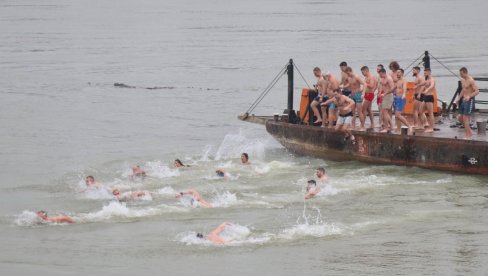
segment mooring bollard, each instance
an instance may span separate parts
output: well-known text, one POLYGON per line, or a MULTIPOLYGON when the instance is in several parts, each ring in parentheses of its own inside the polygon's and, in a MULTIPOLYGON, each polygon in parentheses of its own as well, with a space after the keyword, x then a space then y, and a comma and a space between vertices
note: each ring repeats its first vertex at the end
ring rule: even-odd
POLYGON ((274 113, 274 120, 276 123, 279 119, 279 114, 278 113, 274 113))
POLYGON ((486 134, 486 131, 487 121, 477 121, 476 124, 477 124, 477 128, 478 134, 486 134))
POLYGON ((289 115, 287 114, 282 114, 281 121, 287 123, 289 122, 289 115))

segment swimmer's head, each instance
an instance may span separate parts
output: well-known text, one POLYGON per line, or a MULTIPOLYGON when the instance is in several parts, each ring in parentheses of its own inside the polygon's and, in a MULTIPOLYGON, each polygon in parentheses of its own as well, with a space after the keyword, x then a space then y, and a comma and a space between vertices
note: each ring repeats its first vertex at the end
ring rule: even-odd
POLYGON ((47 212, 42 210, 41 210, 37 212, 37 214, 40 218, 45 219, 47 218, 47 212))
POLYGON ((241 157, 241 161, 244 165, 245 164, 248 162, 249 158, 247 153, 242 153, 240 159, 241 157))
POLYGON ((184 167, 184 165, 180 159, 175 159, 174 162, 174 166, 178 168, 180 167, 184 167))
POLYGON ((307 184, 306 188, 307 192, 312 188, 315 188, 316 186, 316 181, 314 180, 309 180, 307 183, 307 184))
POLYGON ((324 175, 325 175, 325 169, 322 167, 320 167, 316 169, 316 175, 319 179, 320 178, 324 175))
POLYGON ((226 176, 225 175, 225 173, 221 170, 219 169, 215 171, 217 175, 217 176, 222 177, 226 176))
POLYGON ((204 237, 202 233, 197 233, 196 236, 198 238, 203 239, 204 237))
POLYGON ((93 176, 89 175, 91 176, 87 176, 85 179, 85 181, 86 185, 90 185, 90 184, 94 183, 95 180, 93 176))
POLYGON ((113 193, 114 196, 116 196, 120 195, 120 191, 118 189, 114 189, 112 193, 113 193))

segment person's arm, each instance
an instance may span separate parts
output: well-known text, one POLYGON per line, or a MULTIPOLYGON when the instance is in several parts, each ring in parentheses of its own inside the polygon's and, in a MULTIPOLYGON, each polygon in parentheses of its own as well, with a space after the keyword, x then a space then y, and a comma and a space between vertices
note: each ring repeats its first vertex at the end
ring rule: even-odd
POLYGON ((405 99, 406 98, 407 88, 407 81, 405 80, 403 80, 402 87, 402 99, 405 99))
POLYGON ((471 98, 473 98, 478 95, 479 95, 479 88, 474 80, 475 79, 471 79, 470 81, 474 91, 471 95, 471 98))
POLYGON ((368 91, 374 91, 374 89, 376 86, 376 82, 375 78, 369 77, 368 78, 367 82, 365 82, 366 87, 370 90, 368 91))
POLYGON ((388 84, 388 87, 392 89, 389 91, 384 91, 385 95, 386 94, 394 93, 393 92, 395 89, 395 85, 392 78, 388 78, 387 80, 388 84))
POLYGON ((320 104, 323 106, 327 105, 335 101, 335 97, 332 98, 323 103, 320 104))
POLYGON ((348 104, 349 105, 345 108, 348 110, 352 110, 355 105, 355 101, 348 97, 344 96, 342 96, 348 104))

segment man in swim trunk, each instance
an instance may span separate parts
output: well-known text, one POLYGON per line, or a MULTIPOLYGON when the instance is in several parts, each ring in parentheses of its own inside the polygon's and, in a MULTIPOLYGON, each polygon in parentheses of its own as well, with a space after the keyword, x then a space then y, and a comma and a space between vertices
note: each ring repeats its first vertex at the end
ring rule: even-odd
MULTIPOLYGON (((324 77, 324 78, 326 82, 326 99, 325 101, 334 97, 334 90, 339 89, 339 83, 336 77, 330 73, 327 73, 324 77)), ((322 114, 327 114, 327 120, 330 127, 333 127, 335 123, 337 115, 337 111, 336 107, 334 103, 332 103, 327 106, 322 105, 321 107, 322 111, 322 114)), ((323 120, 322 125, 324 128, 327 124, 326 120, 323 120)))
POLYGON ((408 127, 408 134, 411 135, 412 133, 412 127, 408 122, 402 115, 403 110, 406 104, 407 82, 404 76, 404 70, 400 68, 397 72, 396 77, 397 78, 396 85, 396 90, 394 98, 394 106, 396 125, 396 133, 401 133, 401 123, 408 127))
POLYGON ((212 204, 208 203, 204 200, 201 197, 199 193, 192 189, 190 189, 184 192, 180 192, 180 193, 176 195, 176 198, 179 198, 185 195, 189 195, 192 196, 192 206, 201 206, 207 208, 211 208, 213 207, 212 204))
MULTIPOLYGON (((318 107, 323 101, 324 103, 324 97, 326 96, 326 92, 325 90, 326 86, 326 82, 324 78, 320 69, 321 68, 315 67, 313 71, 314 75, 317 79, 317 82, 316 87, 318 95, 317 96, 312 102, 310 106, 313 111, 314 114, 317 119, 314 123, 315 124, 322 123, 323 119, 318 109, 318 107)), ((326 116, 326 113, 322 115, 326 116)))
POLYGON ((355 113, 357 112, 360 120, 360 126, 361 130, 365 130, 364 124, 365 122, 365 117, 363 113, 363 107, 362 109, 363 99, 363 91, 362 87, 365 86, 364 82, 358 75, 353 73, 352 67, 346 67, 346 72, 348 77, 347 84, 348 82, 348 87, 352 92, 351 97, 355 102, 355 110, 353 110, 352 128, 355 129, 356 127, 355 121, 356 117, 355 113))
POLYGON ((318 179, 318 181, 322 182, 326 182, 328 181, 328 177, 325 173, 325 169, 322 167, 320 167, 316 169, 316 175, 318 179))
POLYGON ((333 103, 337 106, 339 114, 337 122, 335 129, 338 131, 342 130, 346 133, 345 139, 350 138, 352 142, 356 142, 350 130, 352 118, 352 112, 354 108, 355 102, 350 98, 342 94, 340 90, 334 90, 334 98, 330 99, 321 105, 325 105, 333 103))
POLYGON ((428 113, 429 117, 428 117, 427 121, 429 125, 425 132, 430 133, 434 131, 434 124, 435 120, 433 112, 434 104, 434 96, 433 94, 435 89, 436 83, 434 78, 432 77, 430 68, 425 68, 424 70, 424 74, 426 81, 425 86, 426 88, 424 92, 424 101, 425 109, 428 113))
POLYGON ((458 102, 459 110, 459 120, 464 124, 465 138, 468 139, 473 135, 470 125, 470 121, 471 115, 474 110, 475 98, 479 93, 479 89, 475 81, 468 73, 467 68, 463 67, 459 70, 461 79, 462 90, 456 101, 458 102))
POLYGON ((340 87, 342 90, 342 94, 349 97, 350 96, 352 92, 348 87, 349 86, 347 80, 348 82, 348 75, 346 72, 347 67, 348 67, 346 62, 344 61, 340 63, 341 77, 340 87))
POLYGON ((425 87, 425 80, 420 73, 421 69, 416 65, 413 69, 413 75, 415 78, 414 85, 415 83, 415 88, 414 115, 413 113, 414 121, 414 125, 415 129, 423 129, 426 122, 426 117, 424 112, 420 112, 420 110, 423 110, 423 104, 424 94, 423 94, 425 87))
MULTIPOLYGON (((363 108, 362 113, 363 111, 363 116, 367 116, 368 115, 370 119, 370 127, 374 129, 374 116, 372 110, 372 102, 375 96, 374 91, 376 87, 376 79, 372 75, 369 70, 370 69, 366 66, 361 67, 361 71, 364 77, 365 77, 364 82, 364 97, 363 108)), ((364 124, 363 123, 362 128, 364 128, 364 124)))
POLYGON ((377 103, 379 114, 379 127, 382 128, 383 126, 383 116, 381 111, 381 107, 383 96, 382 91, 380 85, 380 70, 385 68, 384 67, 382 64, 378 64, 376 70, 378 75, 376 79, 376 84, 375 88, 373 92, 377 90, 377 103))
POLYGON ((380 69, 380 78, 379 83, 381 91, 380 92, 383 96, 381 107, 381 111, 383 116, 383 121, 384 125, 382 130, 379 132, 385 133, 392 129, 391 117, 390 113, 393 102, 393 93, 395 92, 396 88, 391 77, 387 74, 385 69, 380 69))

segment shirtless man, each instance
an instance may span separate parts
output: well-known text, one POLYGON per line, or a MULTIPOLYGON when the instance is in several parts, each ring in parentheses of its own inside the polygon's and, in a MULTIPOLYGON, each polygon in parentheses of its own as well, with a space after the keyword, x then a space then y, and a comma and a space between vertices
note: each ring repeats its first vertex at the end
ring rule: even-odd
POLYGON ((352 90, 351 98, 355 101, 355 110, 353 111, 352 128, 355 129, 356 127, 355 120, 356 118, 355 113, 357 112, 360 120, 361 130, 365 130, 364 126, 365 118, 362 110, 363 96, 363 91, 362 87, 365 87, 364 81, 356 74, 354 74, 351 67, 346 67, 346 73, 348 77, 347 83, 347 87, 345 86, 343 87, 352 90))
POLYGON ((479 89, 475 81, 468 73, 467 68, 463 67, 459 70, 461 78, 462 90, 456 101, 459 107, 459 120, 464 124, 465 138, 468 139, 471 137, 473 133, 470 126, 470 119, 471 115, 474 110, 475 100, 475 96, 479 95, 479 89))
MULTIPOLYGON (((317 120, 313 123, 315 124, 322 123, 323 120, 318 109, 318 107, 323 101, 324 103, 324 97, 326 97, 326 92, 325 90, 326 86, 326 82, 324 78, 320 69, 321 68, 315 67, 313 71, 314 74, 317 79, 316 89, 317 89, 318 94, 316 98, 312 101, 311 106, 311 107, 317 120)), ((326 113, 322 115, 326 116, 326 113)))
MULTIPOLYGON (((372 102, 375 96, 374 91, 376 87, 377 86, 375 77, 371 74, 368 67, 364 65, 361 69, 361 71, 364 77, 365 77, 364 82, 364 100, 362 112, 364 117, 369 116, 371 122, 370 127, 374 129, 374 115, 372 111, 372 102)), ((364 129, 364 124, 365 118, 361 126, 361 129, 364 129)))
MULTIPOLYGON (((428 117, 427 121, 429 125, 427 129, 425 131, 426 133, 430 133, 434 131, 434 116, 433 112, 434 104, 434 95, 433 95, 436 83, 434 78, 432 77, 430 68, 424 68, 424 73, 426 81, 425 83, 424 100, 425 109, 428 113, 429 117, 428 117)), ((424 112, 423 109, 422 112, 424 112)))
POLYGON ((57 216, 53 216, 49 217, 47 213, 47 212, 41 210, 37 212, 38 218, 39 216, 42 220, 55 223, 73 223, 75 222, 72 217, 67 216, 63 215, 57 216))
MULTIPOLYGON (((326 82, 326 100, 330 99, 334 97, 334 90, 340 89, 339 88, 339 83, 336 77, 330 73, 327 73, 324 77, 324 78, 326 82)), ((322 113, 323 114, 327 114, 328 122, 330 127, 333 127, 336 120, 337 115, 336 114, 336 108, 335 104, 332 103, 327 106, 321 105, 322 113)), ((325 120, 321 123, 324 128, 327 124, 326 120, 325 120)))
POLYGON ((415 100, 414 105, 414 115, 413 113, 414 121, 414 125, 415 129, 423 129, 426 122, 426 117, 424 112, 419 111, 424 110, 423 105, 424 94, 423 93, 425 89, 425 80, 420 73, 421 69, 416 65, 413 69, 413 75, 415 78, 414 85, 415 83, 415 92, 414 96, 415 100))
POLYGON ((149 194, 148 192, 142 191, 133 191, 122 194, 121 193, 119 189, 113 189, 112 194, 120 201, 126 201, 140 198, 145 196, 149 194))
POLYGON ((385 69, 380 69, 380 78, 379 83, 381 91, 379 91, 383 96, 381 107, 381 111, 383 118, 383 129, 379 132, 385 133, 392 129, 391 117, 390 113, 393 102, 393 94, 396 88, 390 75, 387 75, 385 69))
POLYGON ((342 90, 342 94, 348 97, 350 96, 352 92, 351 90, 347 88, 349 86, 348 81, 348 75, 346 72, 347 67, 348 67, 346 62, 344 61, 340 63, 341 77, 340 87, 342 90))
POLYGON ((199 238, 208 240, 215 244, 221 245, 226 243, 230 242, 223 239, 220 235, 225 229, 227 227, 232 225, 232 224, 225 222, 220 225, 212 231, 205 237, 204 237, 202 233, 197 233, 197 235, 195 235, 199 238))
POLYGON ((315 180, 309 180, 305 188, 306 189, 306 193, 304 197, 304 199, 309 199, 315 196, 320 192, 320 188, 318 188, 315 180))
POLYGON ((180 198, 185 195, 190 195, 192 196, 191 203, 192 207, 195 204, 199 205, 206 208, 211 208, 213 207, 212 204, 208 203, 204 200, 201 197, 199 193, 192 189, 190 189, 184 192, 180 192, 180 193, 176 195, 176 198, 180 198))
POLYGON ((412 133, 412 127, 408 122, 402 115, 403 110, 406 104, 407 82, 404 76, 404 70, 400 68, 396 74, 397 81, 396 82, 396 89, 394 99, 394 105, 396 125, 396 133, 401 133, 401 123, 408 127, 408 134, 411 135, 412 133))
POLYGON ((244 165, 249 165, 251 164, 249 160, 248 154, 246 153, 242 153, 240 157, 241 164, 244 165))
POLYGON ((334 90, 334 98, 330 99, 321 105, 325 105, 333 103, 337 106, 339 115, 335 129, 336 131, 343 130, 346 134, 345 140, 350 137, 351 141, 355 142, 354 136, 352 134, 350 130, 352 118, 353 114, 352 114, 355 103, 352 99, 342 94, 341 94, 340 90, 334 90))
POLYGON ((316 169, 316 172, 315 172, 318 179, 318 181, 323 182, 324 182, 328 181, 329 178, 328 177, 325 173, 325 169, 322 167, 320 167, 316 169))
POLYGON ((385 68, 384 67, 382 64, 378 64, 376 70, 378 75, 376 79, 376 83, 375 90, 377 90, 377 102, 379 114, 379 127, 382 128, 383 126, 383 116, 381 110, 381 106, 383 97, 382 90, 380 86, 380 70, 385 68))

